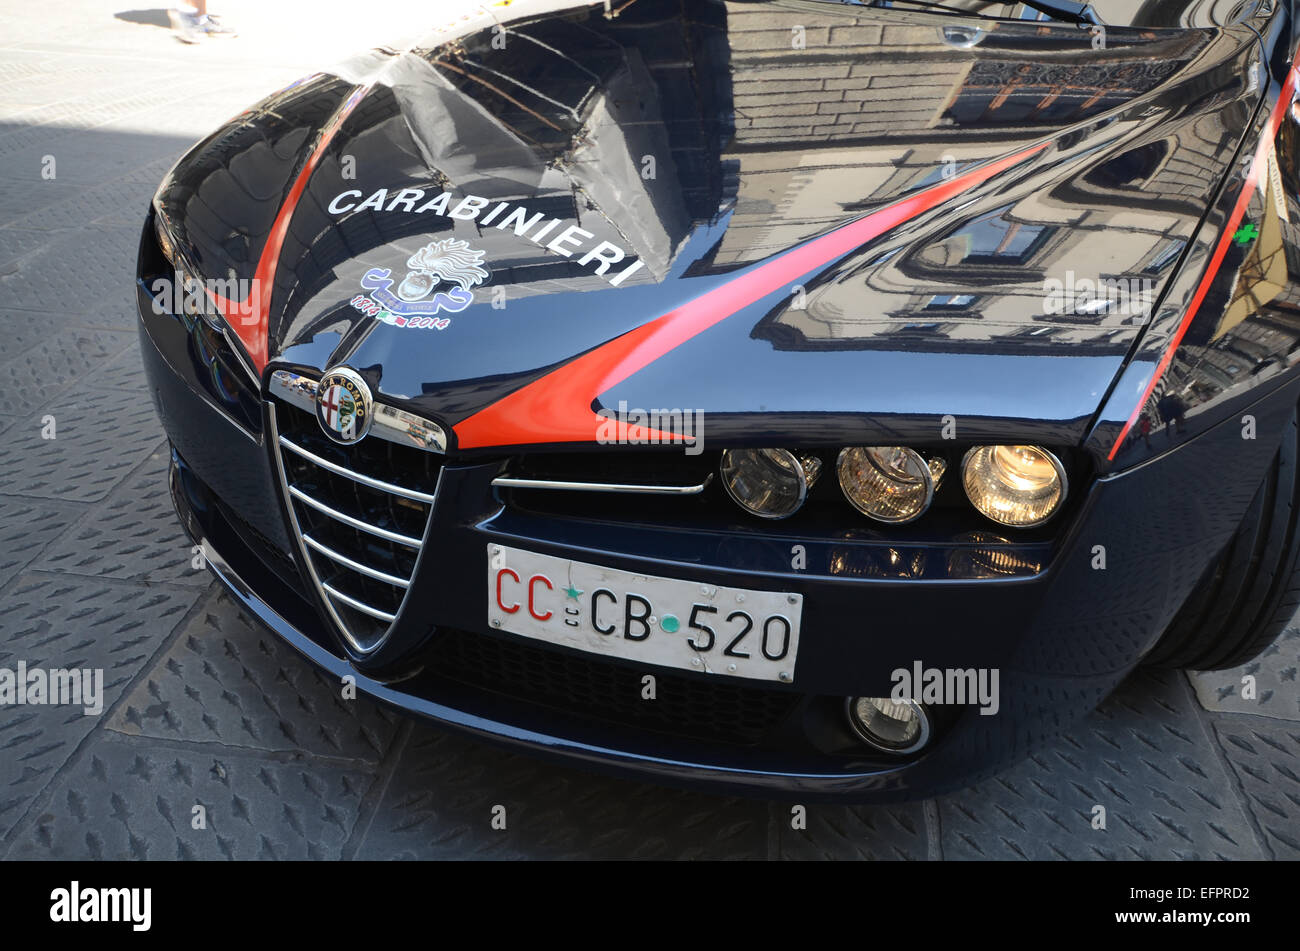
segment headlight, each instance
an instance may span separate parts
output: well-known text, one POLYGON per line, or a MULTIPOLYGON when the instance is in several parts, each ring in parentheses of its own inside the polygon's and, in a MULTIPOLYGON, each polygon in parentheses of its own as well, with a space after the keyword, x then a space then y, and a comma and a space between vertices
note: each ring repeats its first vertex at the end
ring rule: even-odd
POLYGON ((207 294, 202 281, 186 263, 184 256, 180 254, 163 215, 155 209, 154 220, 155 234, 160 249, 172 271, 168 279, 175 282, 175 288, 170 299, 178 305, 176 316, 202 319, 215 331, 224 333, 227 324, 207 294))
POLYGON ((724 450, 720 465, 720 473, 725 490, 737 504, 756 516, 772 519, 785 518, 795 513, 802 506, 808 490, 815 482, 820 472, 821 462, 815 455, 801 459, 785 449, 724 450))
POLYGON ((205 291, 204 284, 193 272, 187 270, 183 264, 178 261, 174 266, 172 277, 176 284, 174 299, 179 305, 179 315, 187 318, 187 326, 193 326, 194 320, 202 320, 215 332, 224 333, 226 328, 225 320, 205 291))
POLYGON ((860 512, 879 521, 898 524, 909 522, 923 514, 931 502, 936 484, 942 476, 944 464, 941 459, 930 465, 914 450, 902 447, 849 447, 841 451, 837 464, 838 479, 846 499, 860 512))
POLYGON ((1067 489, 1066 476, 1061 463, 1051 452, 1036 446, 985 446, 969 450, 963 461, 963 484, 969 500, 984 515, 998 523, 1014 527, 1031 527, 1045 522, 1055 514, 1065 497, 1067 489))
POLYGON ((155 211, 154 216, 155 234, 158 245, 164 257, 173 268, 176 266, 177 259, 175 245, 160 213, 155 211))

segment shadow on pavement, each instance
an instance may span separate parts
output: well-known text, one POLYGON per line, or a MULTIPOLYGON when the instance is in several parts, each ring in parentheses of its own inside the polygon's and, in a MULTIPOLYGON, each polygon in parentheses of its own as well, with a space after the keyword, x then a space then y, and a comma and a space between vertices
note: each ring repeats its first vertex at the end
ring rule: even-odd
POLYGON ((114 14, 114 18, 123 21, 143 25, 160 27, 170 29, 170 24, 166 9, 162 8, 151 9, 122 11, 114 14))

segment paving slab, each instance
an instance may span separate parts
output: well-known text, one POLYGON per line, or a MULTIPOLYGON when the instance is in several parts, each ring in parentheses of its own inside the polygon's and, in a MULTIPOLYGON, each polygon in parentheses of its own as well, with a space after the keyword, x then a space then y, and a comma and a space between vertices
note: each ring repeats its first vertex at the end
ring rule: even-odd
POLYGON ((1300 627, 1290 627, 1258 657, 1249 663, 1226 671, 1192 672, 1187 674, 1203 709, 1219 712, 1247 714, 1300 722, 1300 683, 1297 678, 1300 671, 1300 627))
POLYGON ((1132 677, 1085 722, 1045 750, 996 777, 963 792, 939 799, 941 849, 946 859, 1059 859, 1142 860, 1255 859, 1267 857, 1237 792, 1237 782, 1223 760, 1212 731, 1201 722, 1188 686, 1179 674, 1142 672, 1132 677), (1104 808, 1105 828, 1093 828, 1097 806, 1104 808))
POLYGON ((778 858, 798 860, 863 860, 878 861, 897 860, 918 861, 937 857, 930 840, 937 832, 924 802, 887 806, 839 806, 823 804, 807 804, 802 818, 805 828, 795 828, 791 804, 774 805, 774 825, 778 832, 778 858))
MULTIPOLYGON (((157 170, 152 181, 134 180, 128 174, 108 184, 95 186, 77 186, 62 181, 30 183, 25 186, 32 195, 26 197, 29 205, 34 197, 47 198, 20 215, 16 213, 7 228, 47 233, 33 249, 42 253, 41 260, 47 262, 63 248, 69 247, 69 240, 61 241, 53 251, 45 249, 60 238, 71 239, 71 245, 77 248, 77 235, 59 235, 58 232, 108 232, 116 235, 120 249, 128 231, 133 233, 136 241, 151 199, 163 174, 189 143, 185 138, 158 137, 148 151, 154 155, 164 151, 168 158, 151 163, 151 171, 157 170)), ((27 295, 22 297, 23 306, 31 306, 27 295)), ((6 162, 0 161, 0 172, 7 168, 6 162)))
MULTIPOLYGON (((47 325, 56 325, 59 315, 73 315, 91 318, 85 322, 129 329, 134 329, 135 311, 134 273, 140 234, 139 227, 83 227, 54 236, 33 253, 16 260, 14 272, 0 275, 0 296, 8 308, 35 311, 47 325), (132 319, 124 322, 123 314, 132 319)), ((139 206, 142 216, 149 200, 147 193, 139 206)))
POLYGON ((596 776, 511 753, 416 724, 355 857, 359 859, 445 859, 471 857, 501 859, 751 859, 767 857, 770 818, 765 802, 714 796, 596 776), (504 817, 505 829, 492 826, 496 817, 504 817))
MULTIPOLYGON (((20 326, 20 336, 13 343, 21 349, 6 358, 0 358, 0 397, 10 412, 0 424, 0 431, 8 432, 10 455, 16 456, 31 438, 40 438, 42 413, 37 412, 77 382, 83 381, 98 365, 136 345, 130 333, 73 325, 65 318, 51 318, 32 312, 14 312, 2 316, 0 325, 20 326)), ((140 402, 149 405, 146 395, 140 402)))
POLYGON ((1251 717, 1225 716, 1214 720, 1214 729, 1244 792, 1247 805, 1261 830, 1269 859, 1300 860, 1300 725, 1251 717))
POLYGON ((27 496, 78 501, 101 501, 154 451, 165 437, 148 394, 102 389, 71 392, 41 407, 39 412, 15 422, 4 434, 10 451, 0 457, 0 479, 10 491, 27 496), (43 438, 46 416, 54 419, 54 438, 43 438))
POLYGON ((118 389, 137 394, 148 392, 148 385, 145 377, 142 357, 137 346, 129 346, 117 356, 99 365, 93 375, 85 381, 87 386, 94 389, 103 388, 118 389))
POLYGON ((44 573, 30 572, 18 576, 0 592, 0 667, 16 673, 21 662, 29 670, 69 669, 102 671, 102 711, 87 716, 84 707, 16 704, 0 706, 0 841, 21 820, 32 800, 47 785, 116 702, 133 678, 139 675, 201 593, 194 588, 145 586, 108 581, 73 580, 44 573))
POLYGON ((178 860, 326 860, 339 858, 356 821, 362 799, 375 778, 363 771, 299 759, 274 760, 230 750, 168 746, 109 733, 89 748, 59 781, 31 824, 15 839, 6 859, 178 860))
POLYGON ((213 584, 212 576, 201 562, 196 565, 194 547, 176 519, 167 488, 170 453, 167 443, 158 444, 144 462, 113 491, 47 547, 32 567, 49 571, 166 584, 196 585, 205 588, 213 584))
MULTIPOLYGON (((59 202, 75 200, 77 193, 85 190, 85 186, 75 186, 68 183, 57 185, 47 182, 38 184, 24 180, 0 178, 0 226, 18 226, 30 228, 40 228, 39 224, 33 219, 28 218, 59 202)), ((4 266, 0 266, 0 277, 7 272, 4 266)), ((0 117, 0 129, 5 125, 0 117)))
POLYGON ((86 506, 43 500, 31 500, 12 496, 0 498, 0 589, 70 525, 85 513, 86 506))
POLYGON ((368 698, 343 699, 343 685, 327 677, 270 632, 244 615, 235 600, 215 586, 166 652, 147 673, 109 723, 109 729, 136 736, 340 758, 356 763, 377 763, 391 748, 399 726, 397 715, 368 698))

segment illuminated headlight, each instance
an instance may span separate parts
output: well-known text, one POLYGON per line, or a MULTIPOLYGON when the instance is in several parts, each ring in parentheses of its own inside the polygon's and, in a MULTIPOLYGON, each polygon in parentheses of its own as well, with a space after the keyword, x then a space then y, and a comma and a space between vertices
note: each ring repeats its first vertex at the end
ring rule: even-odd
POLYGON ((941 458, 928 463, 916 451, 903 447, 849 447, 841 451, 837 464, 838 479, 846 499, 860 512, 879 521, 898 524, 909 522, 919 517, 929 506, 937 483, 942 477, 945 465, 941 458))
POLYGON ((1023 446, 985 446, 969 450, 963 461, 963 482, 966 494, 978 511, 999 524, 1015 527, 1031 527, 1045 522, 1055 514, 1066 496, 1067 484, 1065 472, 1060 462, 1051 452, 1039 447, 1023 446))
POLYGON ((800 458, 785 449, 724 450, 720 465, 720 475, 726 491, 737 504, 752 514, 769 519, 785 518, 797 512, 820 473, 821 461, 815 456, 800 458))

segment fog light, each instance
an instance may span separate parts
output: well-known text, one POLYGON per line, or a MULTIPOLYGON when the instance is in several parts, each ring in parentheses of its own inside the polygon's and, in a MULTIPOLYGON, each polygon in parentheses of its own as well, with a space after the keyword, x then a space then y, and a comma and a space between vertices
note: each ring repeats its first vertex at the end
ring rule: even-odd
POLYGON ((820 473, 821 460, 814 456, 800 458, 785 449, 724 450, 720 465, 720 474, 726 491, 736 503, 752 514, 763 518, 778 519, 792 515, 802 506, 807 494, 820 473))
POLYGON ((1067 484, 1064 468, 1052 453, 1038 446, 979 446, 968 452, 963 461, 963 483, 967 496, 976 509, 995 522, 1012 527, 1031 527, 1045 522, 1055 514, 1066 496, 1067 484))
POLYGON ((930 724, 928 715, 920 704, 910 699, 900 700, 876 697, 858 697, 848 699, 847 711, 849 723, 857 735, 868 744, 884 752, 902 754, 916 752, 928 743, 930 736, 930 724))
POLYGON ((838 480, 846 499, 860 512, 878 521, 899 524, 909 522, 919 517, 928 507, 933 497, 935 482, 932 471, 917 451, 902 447, 850 447, 842 450, 837 461, 838 480))

